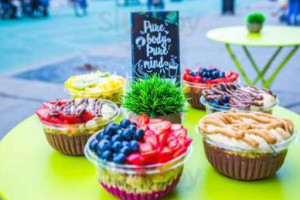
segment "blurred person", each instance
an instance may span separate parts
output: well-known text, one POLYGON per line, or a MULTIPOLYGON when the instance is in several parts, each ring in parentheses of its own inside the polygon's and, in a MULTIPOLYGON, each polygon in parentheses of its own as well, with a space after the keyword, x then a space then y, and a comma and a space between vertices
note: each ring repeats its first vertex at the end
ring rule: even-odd
POLYGON ((45 17, 49 16, 48 15, 48 12, 49 0, 31 0, 31 8, 32 16, 35 16, 35 14, 40 14, 45 17))
POLYGON ((17 6, 16 6, 14 1, 12 0, 0 0, 0 6, 1 4, 0 13, 2 19, 7 19, 5 18, 13 19, 17 18, 17 6))
POLYGON ((153 8, 155 8, 164 9, 165 5, 164 0, 147 0, 147 9, 150 10, 153 8))
POLYGON ((287 24, 292 25, 298 25, 299 23, 299 22, 298 18, 300 13, 299 14, 300 10, 300 0, 289 0, 288 3, 288 10, 287 14, 286 19, 287 24))
POLYGON ((70 4, 73 6, 74 10, 76 16, 82 16, 87 15, 87 10, 88 4, 86 0, 69 0, 70 4))
POLYGON ((222 0, 222 13, 223 15, 225 14, 229 14, 227 13, 234 15, 235 11, 235 0, 222 0))

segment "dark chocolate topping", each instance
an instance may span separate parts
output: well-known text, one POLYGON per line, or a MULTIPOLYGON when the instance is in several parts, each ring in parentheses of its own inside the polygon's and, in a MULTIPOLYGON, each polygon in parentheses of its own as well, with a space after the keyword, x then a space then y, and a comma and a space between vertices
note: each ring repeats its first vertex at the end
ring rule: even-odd
POLYGON ((234 83, 220 83, 222 84, 211 85, 213 86, 209 89, 205 89, 202 93, 206 101, 217 100, 222 104, 226 103, 230 105, 230 107, 234 107, 244 109, 250 109, 251 106, 262 107, 263 105, 263 93, 266 93, 275 97, 276 97, 271 91, 264 89, 259 89, 253 86, 246 86, 234 83), (229 102, 224 102, 224 98, 226 100, 227 97, 228 101, 229 102))
POLYGON ((78 117, 82 117, 82 115, 86 112, 84 111, 88 111, 93 115, 97 117, 102 117, 102 109, 104 102, 98 99, 90 99, 85 98, 81 99, 77 99, 69 100, 65 103, 62 103, 59 99, 53 106, 50 110, 49 116, 56 116, 60 113, 62 113, 66 115, 69 115, 78 117), (93 106, 88 106, 91 104, 93 106))

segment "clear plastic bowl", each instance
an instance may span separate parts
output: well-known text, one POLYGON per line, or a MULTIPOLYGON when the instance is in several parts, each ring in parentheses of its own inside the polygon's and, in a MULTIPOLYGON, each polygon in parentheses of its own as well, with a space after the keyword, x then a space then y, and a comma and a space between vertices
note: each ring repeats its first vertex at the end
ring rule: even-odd
POLYGON ((106 127, 110 123, 116 120, 120 113, 118 106, 114 103, 110 101, 106 100, 101 100, 112 108, 115 112, 107 119, 103 120, 100 118, 95 117, 95 118, 85 123, 77 124, 57 124, 51 123, 41 120, 42 126, 47 139, 49 144, 55 149, 64 154, 69 155, 83 155, 84 147, 89 137, 100 130, 106 127))
POLYGON ((204 89, 208 89, 207 85, 202 83, 201 84, 189 82, 183 80, 183 86, 185 95, 190 105, 195 108, 204 110, 205 108, 205 107, 200 101, 201 95, 202 97, 202 92, 204 89))
POLYGON ((246 181, 257 180, 269 177, 273 175, 280 169, 283 164, 286 157, 289 145, 293 142, 298 138, 296 130, 293 135, 288 139, 282 142, 275 144, 271 145, 266 149, 255 148, 251 149, 235 147, 219 143, 212 140, 207 136, 201 133, 198 126, 201 125, 202 119, 196 127, 196 131, 202 138, 205 154, 208 160, 213 167, 220 173, 228 177, 235 179, 242 180, 246 181))
POLYGON ((84 153, 87 159, 94 164, 98 173, 98 180, 102 187, 115 196, 121 199, 127 200, 131 199, 140 200, 150 200, 159 198, 166 195, 174 189, 180 180, 184 165, 192 153, 192 147, 190 146, 186 153, 170 161, 163 163, 141 166, 136 165, 118 164, 107 162, 97 157, 95 153, 90 150, 89 144, 96 136, 96 134, 90 138, 85 147, 84 153))
POLYGON ((230 110, 232 110, 244 112, 257 111, 261 111, 263 112, 272 114, 273 112, 273 108, 279 105, 279 100, 277 97, 276 100, 270 106, 266 107, 252 107, 252 108, 248 110, 244 108, 234 107, 228 107, 212 104, 205 100, 204 96, 203 95, 200 99, 200 102, 204 105, 206 109, 206 113, 208 114, 216 112, 226 112, 230 110))
MULTIPOLYGON (((202 91, 206 89, 208 89, 212 86, 208 86, 204 83, 194 83, 183 80, 183 82, 182 80, 185 95, 188 100, 189 104, 193 107, 198 109, 205 110, 205 106, 200 100, 200 99, 202 96, 202 91)), ((239 79, 233 82, 234 83, 238 83, 240 82, 239 79)), ((212 85, 214 85, 213 83, 212 85)))

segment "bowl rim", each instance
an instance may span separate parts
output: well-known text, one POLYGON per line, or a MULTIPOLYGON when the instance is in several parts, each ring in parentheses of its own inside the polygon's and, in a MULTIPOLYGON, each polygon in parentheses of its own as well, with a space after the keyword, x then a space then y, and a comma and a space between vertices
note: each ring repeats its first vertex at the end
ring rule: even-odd
POLYGON ((200 101, 205 107, 210 106, 210 107, 218 109, 218 112, 233 110, 242 111, 248 111, 246 112, 252 111, 269 110, 273 109, 276 106, 280 104, 279 98, 276 96, 275 100, 272 104, 268 106, 260 107, 255 106, 254 108, 247 109, 239 107, 228 107, 212 104, 207 101, 206 100, 203 94, 200 98, 200 101))
MULTIPOLYGON (((205 83, 195 83, 188 81, 187 81, 183 79, 183 74, 182 77, 182 83, 183 83, 192 87, 197 88, 209 88, 213 85, 215 85, 224 83, 226 82, 216 83, 212 83, 208 85, 205 83)), ((228 84, 241 84, 240 78, 238 76, 237 80, 236 80, 232 82, 228 82, 228 84)))
MULTIPOLYGON (((97 124, 100 126, 108 124, 114 121, 121 113, 121 111, 119 107, 113 102, 105 99, 89 98, 87 99, 96 99, 105 102, 111 106, 114 110, 114 113, 109 117, 107 121, 100 124, 97 124)), ((65 127, 77 126, 84 125, 90 122, 94 121, 99 118, 100 120, 100 117, 95 117, 92 119, 88 121, 83 123, 71 124, 57 124, 49 122, 46 121, 41 119, 38 116, 38 118, 43 125, 53 126, 58 127, 67 128, 65 127)), ((68 100, 73 100, 71 99, 65 99, 68 100)))
POLYGON ((113 171, 121 173, 132 174, 140 174, 142 170, 143 174, 153 174, 157 173, 164 172, 174 169, 182 165, 187 162, 190 158, 193 151, 192 143, 188 148, 187 151, 179 156, 167 162, 147 165, 138 165, 122 164, 118 164, 111 162, 104 161, 104 160, 99 158, 95 153, 90 150, 89 145, 91 141, 95 138, 100 131, 88 139, 84 149, 84 154, 88 161, 92 163, 97 167, 101 167, 106 169, 110 171, 113 171), (171 166, 162 170, 157 168, 161 167, 164 168, 164 166, 171 166))
POLYGON ((288 148, 289 145, 293 142, 298 140, 298 133, 295 129, 292 135, 287 139, 281 142, 275 143, 277 144, 272 144, 268 145, 269 147, 269 149, 256 148, 246 148, 236 147, 229 145, 224 144, 214 141, 207 136, 201 133, 201 132, 199 129, 199 124, 201 124, 205 117, 203 117, 197 124, 195 128, 196 130, 197 135, 201 135, 200 136, 203 140, 211 145, 216 146, 216 147, 232 151, 244 153, 270 153, 277 154, 281 151, 288 148))

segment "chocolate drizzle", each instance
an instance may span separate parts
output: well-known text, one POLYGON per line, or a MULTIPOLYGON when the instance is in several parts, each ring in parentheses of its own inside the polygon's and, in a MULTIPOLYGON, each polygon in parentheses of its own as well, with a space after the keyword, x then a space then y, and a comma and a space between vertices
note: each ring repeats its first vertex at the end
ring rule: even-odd
POLYGON ((79 117, 82 117, 85 112, 88 111, 93 115, 97 117, 102 117, 102 110, 104 103, 104 102, 98 99, 93 99, 83 98, 81 99, 77 99, 69 100, 65 103, 59 100, 51 107, 49 114, 51 116, 56 116, 60 113, 67 115, 79 117), (91 105, 91 106, 88 105, 92 104, 91 105))
POLYGON ((245 86, 233 83, 220 83, 222 84, 211 85, 213 86, 209 89, 203 90, 202 94, 203 94, 206 101, 214 100, 215 99, 222 103, 223 104, 228 102, 223 102, 223 97, 226 96, 229 98, 228 105, 229 103, 230 107, 234 107, 244 109, 250 109, 251 106, 262 107, 263 105, 263 93, 265 93, 273 96, 276 97, 271 91, 264 89, 259 89, 253 86, 245 86))

